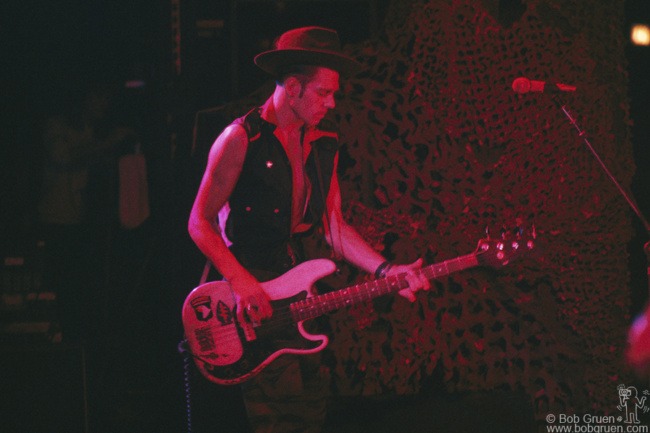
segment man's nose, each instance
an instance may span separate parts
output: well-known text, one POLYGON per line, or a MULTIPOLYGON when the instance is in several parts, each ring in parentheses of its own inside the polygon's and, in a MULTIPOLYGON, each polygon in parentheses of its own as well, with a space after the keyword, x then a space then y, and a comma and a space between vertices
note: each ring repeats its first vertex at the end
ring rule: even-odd
POLYGON ((335 104, 336 104, 335 100, 334 95, 328 95, 326 98, 325 105, 328 109, 332 109, 335 108, 335 104))

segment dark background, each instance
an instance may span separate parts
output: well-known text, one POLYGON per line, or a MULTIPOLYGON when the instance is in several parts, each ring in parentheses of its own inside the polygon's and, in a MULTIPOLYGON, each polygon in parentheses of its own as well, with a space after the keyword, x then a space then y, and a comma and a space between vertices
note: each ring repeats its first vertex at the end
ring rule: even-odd
MULTIPOLYGON (((36 207, 39 189, 43 146, 40 136, 44 119, 58 112, 61 101, 93 84, 108 83, 118 90, 117 108, 140 132, 148 159, 153 217, 137 231, 123 231, 115 227, 107 231, 114 253, 125 252, 130 261, 127 272, 120 276, 120 290, 107 289, 109 295, 125 300, 109 316, 116 329, 103 329, 111 338, 97 342, 102 347, 100 360, 92 359, 100 373, 88 380, 88 402, 78 401, 83 385, 80 378, 82 354, 75 350, 40 351, 36 349, 17 352, 6 349, 6 359, 19 373, 21 396, 9 408, 18 425, 33 413, 22 405, 45 407, 67 419, 84 410, 95 430, 124 424, 123 419, 137 419, 141 426, 164 425, 177 432, 184 422, 183 365, 175 347, 181 336, 179 309, 185 295, 199 278, 203 262, 186 234, 185 224, 203 163, 192 156, 192 130, 195 112, 245 96, 267 82, 264 75, 253 66, 251 56, 270 47, 273 37, 288 28, 312 22, 337 28, 343 41, 354 44, 379 33, 387 1, 196 1, 180 5, 180 62, 175 63, 171 11, 169 2, 88 0, 53 2, 29 0, 11 3, 0 15, 0 42, 3 54, 0 76, 2 105, 0 155, 2 179, 1 227, 3 256, 29 255, 35 243, 36 207), (142 89, 124 89, 123 82, 137 79, 147 83, 142 89), (74 404, 60 405, 61 390, 69 393, 74 404), (41 388, 54 376, 62 379, 50 389, 41 388)), ((632 192, 646 216, 650 211, 650 112, 646 102, 650 100, 650 47, 626 47, 633 140, 636 168, 632 192)), ((637 234, 629 246, 632 281, 633 314, 639 311, 647 299, 647 260, 641 249, 649 237, 640 221, 632 216, 637 234)), ((223 403, 210 419, 216 420, 227 414, 232 419, 241 416, 236 391, 203 389, 199 383, 196 395, 209 396, 202 401, 223 403)), ((650 22, 650 1, 627 0, 625 34, 633 22, 650 22)), ((96 277, 108 287, 114 284, 118 261, 109 259, 96 277)), ((515 7, 516 1, 500 1, 501 8, 515 7)), ((198 403, 199 422, 207 418, 198 403)))
MULTIPOLYGON (((153 5, 143 0, 112 2, 102 0, 53 2, 28 0, 12 3, 0 17, 0 37, 4 55, 1 76, 3 112, 2 165, 5 178, 3 196, 12 206, 4 206, 2 227, 22 229, 21 224, 28 223, 33 211, 33 198, 38 192, 37 166, 41 144, 39 134, 42 120, 57 111, 61 99, 92 84, 109 83, 119 89, 127 79, 145 80, 146 87, 136 90, 122 90, 122 107, 149 121, 140 120, 140 125, 150 137, 149 151, 171 161, 179 161, 191 146, 191 130, 196 110, 218 106, 248 94, 266 82, 264 74, 255 68, 251 60, 255 53, 269 48, 275 35, 292 26, 312 22, 336 27, 345 43, 356 43, 377 34, 388 0, 346 1, 199 1, 181 5, 180 74, 174 67, 170 4, 164 2, 153 5)), ((638 168, 634 188, 636 198, 645 210, 650 200, 641 187, 648 184, 644 169, 648 164, 648 107, 648 72, 650 61, 649 48, 629 45, 627 49, 629 90, 635 154, 638 168)), ((650 21, 650 6, 644 0, 627 0, 626 4, 627 21, 622 30, 627 34, 631 23, 650 21)), ((517 1, 503 0, 503 9, 517 1)))

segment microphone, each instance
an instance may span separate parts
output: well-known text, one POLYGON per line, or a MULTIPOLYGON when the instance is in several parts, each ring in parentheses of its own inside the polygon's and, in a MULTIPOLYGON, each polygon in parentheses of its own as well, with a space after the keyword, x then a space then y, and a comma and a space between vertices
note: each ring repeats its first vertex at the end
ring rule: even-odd
POLYGON ((572 92, 577 90, 575 86, 558 83, 548 85, 545 81, 530 80, 524 77, 519 77, 514 80, 512 84, 512 89, 517 93, 524 94, 529 92, 550 93, 572 92))

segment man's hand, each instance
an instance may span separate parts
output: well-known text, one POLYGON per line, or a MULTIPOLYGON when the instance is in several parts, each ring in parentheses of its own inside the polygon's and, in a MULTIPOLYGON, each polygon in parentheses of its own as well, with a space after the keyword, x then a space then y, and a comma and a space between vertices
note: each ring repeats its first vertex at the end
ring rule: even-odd
POLYGON ((415 293, 419 290, 429 290, 431 286, 430 282, 419 271, 423 263, 423 259, 421 258, 410 264, 404 265, 395 265, 391 266, 386 275, 391 276, 402 274, 406 274, 405 277, 409 285, 409 287, 400 291, 399 294, 412 302, 416 301, 415 293))
POLYGON ((270 318, 272 314, 272 309, 269 298, 263 289, 259 281, 249 274, 243 274, 233 278, 229 282, 236 298, 237 312, 238 319, 242 324, 247 320, 251 322, 259 322, 264 319, 270 318))

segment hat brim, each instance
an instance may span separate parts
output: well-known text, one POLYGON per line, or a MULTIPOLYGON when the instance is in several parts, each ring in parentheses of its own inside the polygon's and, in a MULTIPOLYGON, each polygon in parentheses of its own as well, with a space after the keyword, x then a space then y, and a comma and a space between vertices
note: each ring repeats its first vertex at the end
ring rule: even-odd
POLYGON ((294 65, 304 65, 319 66, 334 70, 345 76, 351 76, 357 73, 362 69, 362 65, 352 58, 335 53, 326 51, 320 51, 293 49, 283 49, 264 52, 257 55, 254 59, 255 64, 264 71, 278 78, 281 73, 289 66, 294 65))

